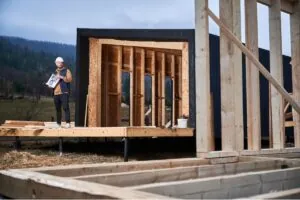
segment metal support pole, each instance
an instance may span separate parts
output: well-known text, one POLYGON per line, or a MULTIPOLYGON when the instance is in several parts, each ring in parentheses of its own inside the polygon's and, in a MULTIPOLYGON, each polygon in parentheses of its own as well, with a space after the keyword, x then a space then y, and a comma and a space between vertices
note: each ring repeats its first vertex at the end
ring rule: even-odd
POLYGON ((63 152, 63 139, 61 136, 59 139, 59 156, 62 156, 63 152))
POLYGON ((16 151, 19 151, 21 148, 21 142, 19 136, 16 136, 15 139, 15 147, 16 151))
POLYGON ((172 78, 171 83, 171 88, 172 94, 171 109, 171 126, 169 127, 173 128, 173 115, 174 109, 173 111, 174 106, 173 108, 174 104, 173 106, 173 100, 175 99, 173 99, 175 96, 173 89, 174 85, 172 84, 174 84, 174 80, 172 78))
POLYGON ((129 138, 125 137, 127 138, 124 138, 124 162, 128 162, 128 158, 129 148, 129 138))

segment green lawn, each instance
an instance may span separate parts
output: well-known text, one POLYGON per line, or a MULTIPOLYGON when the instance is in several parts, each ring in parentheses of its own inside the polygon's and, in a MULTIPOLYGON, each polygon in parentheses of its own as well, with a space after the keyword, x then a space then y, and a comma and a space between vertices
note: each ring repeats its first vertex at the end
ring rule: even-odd
MULTIPOLYGON (((49 97, 50 98, 41 98, 40 102, 35 102, 29 99, 13 100, 14 101, 8 100, 0 100, 0 124, 1 124, 6 120, 21 120, 44 121, 50 121, 52 116, 55 118, 55 110, 54 106, 53 99, 49 97)), ((74 121, 75 108, 75 104, 74 102, 70 102, 71 116, 71 121, 74 121)))

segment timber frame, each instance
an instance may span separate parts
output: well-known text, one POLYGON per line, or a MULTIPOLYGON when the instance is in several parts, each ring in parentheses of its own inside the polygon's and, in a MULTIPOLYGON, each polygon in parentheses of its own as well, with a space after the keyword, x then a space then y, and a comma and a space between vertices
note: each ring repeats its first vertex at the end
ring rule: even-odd
POLYGON ((231 152, 234 154, 241 152, 250 151, 260 154, 261 150, 261 120, 269 120, 270 124, 270 136, 269 134, 270 148, 278 150, 285 150, 285 126, 294 126, 294 138, 295 150, 300 147, 300 141, 299 137, 300 129, 300 100, 299 78, 300 60, 300 0, 245 0, 246 40, 245 46, 241 41, 241 15, 240 0, 232 0, 220 1, 220 17, 218 17, 208 8, 208 0, 199 1, 195 0, 196 26, 195 34, 196 48, 196 84, 196 125, 197 155, 201 157, 206 156, 212 153, 216 155, 215 149, 213 143, 214 135, 211 122, 212 117, 210 85, 211 81, 209 76, 210 68, 209 25, 208 21, 209 17, 220 27, 220 56, 221 64, 220 68, 221 74, 221 119, 222 123, 221 128, 222 152, 231 152), (289 94, 284 87, 283 72, 281 24, 281 11, 289 13, 291 18, 291 36, 292 56, 291 60, 293 89, 293 95, 289 94), (258 52, 257 3, 262 3, 269 6, 270 48, 270 71, 260 63, 258 52), (265 119, 261 118, 260 106, 260 74, 270 83, 270 105, 269 119, 265 119), (246 58, 246 89, 247 93, 246 102, 246 110, 244 110, 243 101, 242 66, 242 52, 246 58), (285 114, 289 105, 292 107, 293 113, 285 114), (247 120, 245 124, 242 118, 247 109, 247 120), (293 118, 293 123, 284 122, 287 118, 291 118, 291 114, 293 118), (247 150, 244 145, 244 138, 247 139, 247 150), (245 135, 245 127, 247 127, 247 137, 245 135))
POLYGON ((173 127, 177 118, 182 115, 189 115, 189 127, 194 127, 195 112, 194 89, 194 37, 194 30, 138 30, 116 29, 77 29, 77 56, 76 79, 76 87, 78 92, 76 95, 76 107, 75 122, 76 126, 84 126, 86 98, 88 93, 88 126, 92 127, 107 126, 120 126, 120 112, 121 100, 120 96, 121 88, 121 75, 122 71, 130 74, 130 113, 129 126, 144 126, 144 97, 143 93, 144 83, 144 74, 149 74, 152 78, 152 107, 151 126, 163 127, 169 122, 165 120, 164 109, 164 82, 165 76, 171 77, 173 88, 173 100, 172 107, 173 115, 171 119, 173 127), (109 118, 109 112, 113 112, 113 117, 109 118), (108 92, 104 90, 114 90, 108 92), (161 71, 162 67, 166 69, 161 71), (112 77, 108 74, 114 74, 112 77))

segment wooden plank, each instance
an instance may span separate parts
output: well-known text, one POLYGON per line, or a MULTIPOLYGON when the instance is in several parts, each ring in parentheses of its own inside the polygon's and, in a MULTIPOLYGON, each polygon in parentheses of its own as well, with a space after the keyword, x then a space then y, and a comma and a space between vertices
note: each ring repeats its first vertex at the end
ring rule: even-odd
POLYGON ((30 121, 14 120, 5 120, 4 124, 2 124, 2 126, 5 125, 19 126, 34 125, 43 126, 44 124, 44 122, 40 121, 30 121))
POLYGON ((118 58, 117 75, 116 73, 117 79, 117 84, 118 88, 117 89, 118 103, 119 104, 115 105, 117 109, 116 113, 116 117, 117 123, 116 121, 116 126, 119 126, 121 122, 121 112, 122 94, 122 66, 123 60, 122 62, 123 56, 123 48, 124 47, 120 46, 118 48, 118 58))
POLYGON ((34 128, 6 127, 0 127, 0 137, 3 136, 9 137, 10 136, 31 137, 122 137, 126 136, 126 127, 77 127, 68 129, 58 128, 34 128))
POLYGON ((182 53, 182 84, 182 114, 186 116, 189 116, 189 46, 187 42, 185 42, 183 46, 182 53))
POLYGON ((144 126, 145 122, 145 51, 144 48, 141 52, 141 58, 140 75, 140 83, 139 94, 140 98, 139 99, 140 115, 140 126, 144 126))
POLYGON ((155 51, 152 51, 151 54, 151 75, 152 81, 151 85, 152 84, 151 88, 152 90, 151 95, 152 93, 152 109, 151 107, 152 113, 152 126, 153 126, 157 125, 155 123, 156 109, 155 104, 156 106, 155 90, 155 86, 156 82, 155 75, 156 72, 155 67, 156 69, 155 65, 155 61, 156 63, 155 58, 156 60, 155 55, 155 51))
MULTIPOLYGON (((293 5, 291 1, 284 0, 280 1, 282 2, 281 5, 281 10, 290 14, 293 13, 293 5)), ((270 6, 273 0, 258 0, 256 1, 267 6, 270 6)))
POLYGON ((285 99, 285 100, 289 102, 294 109, 295 109, 297 113, 300 113, 300 107, 298 104, 289 94, 271 75, 259 61, 243 44, 235 35, 231 33, 231 32, 209 8, 208 11, 209 15, 218 26, 223 30, 227 37, 231 39, 234 43, 237 47, 238 46, 245 55, 250 58, 255 65, 259 70, 262 75, 276 88, 285 99))
MULTIPOLYGON (((280 12, 281 4, 281 0, 273 0, 270 7, 269 14, 270 38, 270 74, 276 79, 279 84, 283 87, 283 72, 282 55, 282 51, 281 20, 281 10, 280 12)), ((276 89, 274 86, 271 86, 271 99, 272 121, 273 144, 273 148, 280 149, 284 148, 285 129, 284 126, 284 99, 276 89)))
POLYGON ((176 122, 175 111, 176 108, 175 103, 175 86, 176 82, 175 77, 175 55, 171 55, 171 66, 170 64, 171 69, 171 73, 172 87, 172 117, 171 115, 172 121, 172 127, 174 127, 176 122))
POLYGON ((133 74, 134 66, 134 48, 132 47, 130 47, 130 62, 129 60, 130 64, 130 126, 133 126, 134 115, 133 111, 134 113, 134 90, 133 92, 134 88, 134 78, 133 74))
POLYGON ((154 137, 152 136, 159 137, 192 137, 193 135, 193 130, 195 129, 189 128, 178 128, 170 129, 164 128, 138 127, 129 127, 127 130, 127 136, 130 137, 154 137))
MULTIPOLYGON (((226 151, 237 150, 243 150, 243 118, 242 89, 242 55, 240 50, 226 37, 226 33, 222 30, 220 32, 220 46, 221 80, 221 116, 222 124, 222 150, 226 151)), ((229 0, 227 1, 220 1, 220 18, 221 20, 237 38, 241 39, 240 4, 240 0, 229 0)))
POLYGON ((0 184, 0 190, 1 194, 11 198, 25 198, 32 199, 30 198, 47 199, 57 199, 61 198, 66 199, 73 199, 71 198, 80 199, 123 199, 121 198, 130 199, 160 199, 165 197, 154 194, 147 193, 139 191, 132 191, 122 188, 106 185, 87 182, 86 181, 74 180, 30 171, 20 170, 7 170, 3 171, 0 171, 0 182, 5 184, 0 184))
MULTIPOLYGON (((248 147, 249 150, 261 150, 261 130, 260 101, 260 92, 259 75, 259 71, 253 66, 253 64, 249 58, 246 58, 246 66, 247 100, 247 125, 248 147)), ((257 9, 257 5, 256 1, 250 0, 245 0, 245 7, 246 41, 246 46, 258 59, 258 28, 257 9)))
POLYGON ((166 58, 165 53, 162 53, 161 56, 162 56, 161 61, 161 75, 160 73, 161 77, 161 120, 162 126, 165 126, 166 122, 165 121, 166 116, 165 115, 165 68, 166 58))
POLYGON ((177 119, 182 116, 182 81, 182 57, 180 56, 176 56, 175 69, 175 80, 176 80, 174 85, 175 91, 175 118, 177 119))
POLYGON ((293 121, 285 121, 285 127, 295 127, 296 123, 293 121))
POLYGON ((91 127, 95 127, 100 126, 101 122, 101 62, 102 46, 99 42, 98 39, 93 38, 89 38, 89 53, 90 57, 89 62, 89 81, 88 90, 89 98, 88 117, 88 126, 91 127))
POLYGON ((212 127, 210 122, 212 113, 210 109, 210 70, 210 65, 209 42, 209 28, 207 8, 208 8, 208 0, 201 1, 195 1, 195 15, 196 13, 195 22, 196 26, 195 33, 195 41, 196 49, 195 47, 196 54, 195 59, 196 67, 195 65, 196 74, 195 72, 196 88, 196 149, 198 157, 207 152, 214 150, 211 145, 211 141, 213 137, 212 131, 212 127))
POLYGON ((108 63, 109 57, 108 52, 108 48, 111 48, 107 45, 103 45, 102 51, 103 57, 103 63, 102 72, 103 76, 102 81, 102 95, 101 93, 102 99, 102 126, 108 126, 109 124, 109 118, 110 114, 109 109, 109 94, 108 96, 109 90, 109 83, 110 85, 109 79, 110 81, 109 74, 109 61, 108 63))
POLYGON ((125 40, 107 39, 98 39, 100 40, 102 44, 116 45, 137 47, 146 48, 152 48, 165 49, 182 50, 183 48, 183 42, 163 42, 145 41, 133 41, 125 40))
MULTIPOLYGON (((294 6, 294 13, 290 15, 291 33, 291 42, 292 52, 291 50, 292 58, 292 73, 293 91, 293 95, 296 101, 296 102, 300 103, 300 2, 298 1, 296 2, 294 6)), ((300 119, 299 112, 297 113, 294 109, 293 112, 293 119, 295 123, 294 132, 295 146, 299 148, 300 146, 300 119)))

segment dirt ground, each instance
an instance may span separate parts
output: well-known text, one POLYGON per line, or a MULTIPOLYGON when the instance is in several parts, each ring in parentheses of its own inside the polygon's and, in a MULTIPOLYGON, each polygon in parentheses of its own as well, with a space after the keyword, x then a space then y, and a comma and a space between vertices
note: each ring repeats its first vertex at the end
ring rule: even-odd
MULTIPOLYGON (((22 146, 20 150, 16 151, 14 147, 14 141, 5 142, 0 140, 0 169, 35 168, 33 167, 54 166, 60 165, 81 164, 102 163, 123 162, 123 142, 119 141, 100 141, 92 139, 88 142, 85 138, 80 140, 76 139, 63 142, 63 155, 59 157, 58 145, 58 141, 54 140, 40 141, 41 140, 31 141, 21 141, 22 146)), ((146 160, 167 159, 174 158, 193 157, 193 149, 190 148, 191 145, 185 144, 184 140, 158 140, 140 140, 130 141, 129 161, 142 160, 146 160)))

